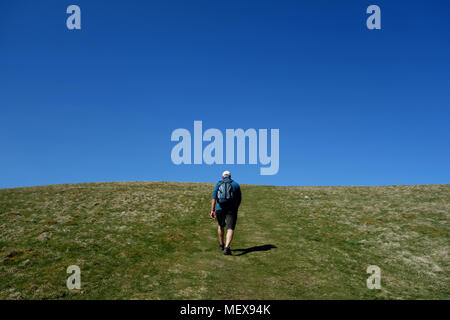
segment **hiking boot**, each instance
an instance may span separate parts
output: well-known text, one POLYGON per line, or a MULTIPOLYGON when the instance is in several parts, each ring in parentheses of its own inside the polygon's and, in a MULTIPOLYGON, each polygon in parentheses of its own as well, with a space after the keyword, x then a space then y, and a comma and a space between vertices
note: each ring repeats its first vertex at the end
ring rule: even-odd
POLYGON ((225 247, 224 250, 223 254, 226 255, 232 255, 230 247, 225 247))
POLYGON ((218 246, 219 248, 219 249, 223 251, 224 249, 224 244, 220 244, 220 242, 218 246))

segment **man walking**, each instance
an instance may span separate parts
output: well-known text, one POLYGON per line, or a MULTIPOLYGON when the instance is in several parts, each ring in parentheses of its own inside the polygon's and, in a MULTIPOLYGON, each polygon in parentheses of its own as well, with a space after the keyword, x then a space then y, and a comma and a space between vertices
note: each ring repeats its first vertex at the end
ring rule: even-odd
POLYGON ((222 178, 215 186, 213 192, 211 204, 211 211, 210 215, 212 219, 217 218, 218 224, 219 248, 223 251, 224 255, 231 255, 230 245, 233 237, 237 219, 238 209, 241 202, 241 193, 239 184, 231 179, 231 175, 229 171, 223 171, 222 178), (225 225, 227 229, 226 242, 224 245, 224 229, 225 225))

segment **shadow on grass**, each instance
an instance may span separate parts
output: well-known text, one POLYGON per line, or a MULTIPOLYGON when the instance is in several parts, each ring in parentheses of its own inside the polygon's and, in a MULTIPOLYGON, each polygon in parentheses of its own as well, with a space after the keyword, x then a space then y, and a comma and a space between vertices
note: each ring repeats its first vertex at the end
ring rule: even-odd
POLYGON ((243 249, 234 249, 230 251, 235 252, 240 252, 239 254, 235 254, 235 256, 237 256, 244 255, 251 252, 264 251, 268 251, 272 249, 277 248, 275 245, 269 244, 265 244, 267 245, 254 246, 249 248, 243 249))

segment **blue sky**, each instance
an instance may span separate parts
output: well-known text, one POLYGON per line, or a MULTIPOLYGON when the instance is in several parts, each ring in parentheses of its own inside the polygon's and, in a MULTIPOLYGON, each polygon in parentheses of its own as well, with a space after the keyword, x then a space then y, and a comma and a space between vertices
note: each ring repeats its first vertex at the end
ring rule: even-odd
POLYGON ((79 182, 150 180, 215 182, 223 170, 229 169, 239 183, 278 185, 373 185, 449 183, 450 97, 450 1, 210 1, 28 1, 0 1, 0 188, 79 182), (280 169, 277 175, 260 176, 259 165, 173 165, 170 155, 175 143, 170 141, 171 132, 179 127, 193 131, 193 120, 202 120, 204 129, 276 128, 280 130, 280 169), (66 25, 66 7, 72 4, 80 5, 82 30, 67 30, 66 25), (366 9, 371 3, 381 7, 381 30, 368 30, 366 9))

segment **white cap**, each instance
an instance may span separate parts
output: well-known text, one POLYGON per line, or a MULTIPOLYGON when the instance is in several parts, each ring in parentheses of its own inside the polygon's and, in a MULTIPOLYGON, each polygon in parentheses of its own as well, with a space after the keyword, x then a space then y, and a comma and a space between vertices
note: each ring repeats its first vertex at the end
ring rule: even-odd
POLYGON ((231 177, 231 173, 229 171, 225 171, 222 173, 222 177, 231 177))

